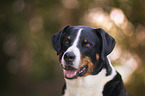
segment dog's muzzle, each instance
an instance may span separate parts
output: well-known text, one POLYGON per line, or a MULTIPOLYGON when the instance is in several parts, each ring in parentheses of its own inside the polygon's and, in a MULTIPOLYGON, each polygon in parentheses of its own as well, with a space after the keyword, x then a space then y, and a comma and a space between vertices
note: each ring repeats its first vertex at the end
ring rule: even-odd
POLYGON ((69 79, 73 79, 79 77, 77 76, 82 76, 87 72, 88 66, 86 65, 80 68, 75 68, 74 66, 74 62, 76 57, 74 53, 72 52, 68 52, 64 54, 64 59, 65 63, 66 64, 62 65, 62 67, 64 70, 64 72, 65 78, 69 79))
POLYGON ((67 65, 67 67, 66 65, 64 69, 63 67, 64 71, 65 78, 70 79, 72 79, 83 76, 87 71, 88 70, 88 66, 86 65, 80 68, 81 69, 76 69, 69 65, 67 65))

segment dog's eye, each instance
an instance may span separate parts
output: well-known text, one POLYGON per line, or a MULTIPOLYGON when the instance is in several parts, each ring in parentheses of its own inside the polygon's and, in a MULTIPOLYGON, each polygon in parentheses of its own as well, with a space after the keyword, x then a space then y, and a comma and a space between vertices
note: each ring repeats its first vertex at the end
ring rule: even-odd
POLYGON ((66 40, 65 43, 67 46, 69 44, 69 40, 66 40))
POLYGON ((84 42, 83 45, 85 47, 90 47, 92 45, 90 43, 86 42, 84 42))
POLYGON ((90 43, 86 43, 85 45, 86 47, 90 47, 92 45, 90 43))

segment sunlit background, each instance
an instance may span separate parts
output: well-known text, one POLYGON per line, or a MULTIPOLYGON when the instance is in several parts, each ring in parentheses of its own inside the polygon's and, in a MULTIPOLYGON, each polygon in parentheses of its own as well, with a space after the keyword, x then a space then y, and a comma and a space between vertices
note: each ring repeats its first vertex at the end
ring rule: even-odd
POLYGON ((0 75, 0 96, 60 96, 62 87, 64 82, 63 77, 62 71, 55 51, 53 50, 51 42, 51 35, 61 30, 65 26, 69 24, 72 25, 80 25, 91 26, 97 28, 102 28, 107 31, 110 35, 114 37, 117 43, 114 50, 109 56, 112 62, 115 67, 121 74, 125 83, 126 88, 132 96, 144 96, 145 92, 145 27, 145 0, 1 0, 0 3, 0 75))

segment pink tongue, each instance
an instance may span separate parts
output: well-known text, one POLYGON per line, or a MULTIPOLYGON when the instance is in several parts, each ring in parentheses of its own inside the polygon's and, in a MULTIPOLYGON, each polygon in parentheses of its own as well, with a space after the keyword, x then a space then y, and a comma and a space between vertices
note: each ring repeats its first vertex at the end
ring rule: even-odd
POLYGON ((72 77, 76 76, 77 70, 64 70, 64 73, 67 78, 74 78, 72 77))

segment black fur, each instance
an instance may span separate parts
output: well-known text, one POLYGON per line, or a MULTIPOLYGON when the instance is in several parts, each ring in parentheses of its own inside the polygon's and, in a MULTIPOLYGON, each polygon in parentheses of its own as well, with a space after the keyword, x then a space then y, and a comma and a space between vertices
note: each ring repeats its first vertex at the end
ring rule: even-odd
POLYGON ((119 73, 117 73, 117 74, 114 78, 114 79, 110 81, 105 85, 103 93, 103 96, 130 96, 125 89, 122 79, 119 73))
POLYGON ((66 87, 66 83, 64 83, 64 85, 62 89, 62 95, 64 95, 66 87))
MULTIPOLYGON (((61 62, 61 58, 64 53, 72 44, 75 39, 75 38, 77 34, 76 32, 80 29, 83 28, 81 35, 80 41, 78 45, 77 46, 80 50, 80 52, 82 56, 86 56, 90 57, 95 67, 92 73, 92 75, 96 75, 104 68, 105 68, 107 72, 106 71, 106 76, 108 76, 110 75, 112 71, 111 67, 108 62, 108 60, 106 56, 111 53, 114 48, 115 44, 115 41, 113 37, 112 37, 106 32, 102 29, 100 28, 98 29, 90 27, 84 26, 72 26, 68 25, 62 30, 56 34, 52 36, 52 44, 54 48, 57 52, 57 55, 58 53, 60 59, 59 59, 61 62), (88 41, 91 45, 92 46, 88 47, 83 46, 84 44, 83 40, 85 39, 89 40, 88 41), (99 60, 96 59, 96 54, 99 54, 99 60), (65 44, 66 39, 67 40, 69 41, 69 44, 65 44), (68 39, 68 36, 70 36, 70 39, 68 39)), ((124 85, 121 77, 119 73, 117 73, 117 75, 110 81, 104 86, 103 96, 129 96, 129 95, 126 91, 124 87, 124 85)), ((62 94, 64 94, 66 87, 67 87, 65 83, 63 89, 62 94)), ((71 78, 74 79, 78 79, 76 78, 71 78)))
POLYGON ((69 26, 70 28, 70 25, 69 25, 64 28, 64 29, 57 33, 53 35, 51 39, 53 47, 57 52, 57 55, 59 55, 61 51, 61 46, 62 38, 64 34, 64 33, 69 26))

